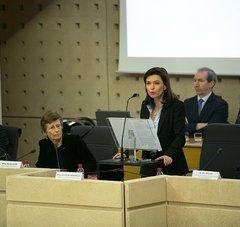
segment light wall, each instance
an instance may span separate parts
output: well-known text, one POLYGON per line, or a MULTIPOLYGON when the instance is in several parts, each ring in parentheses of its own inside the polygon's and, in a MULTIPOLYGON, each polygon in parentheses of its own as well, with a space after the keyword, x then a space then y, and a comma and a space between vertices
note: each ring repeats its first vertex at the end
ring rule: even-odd
MULTIPOLYGON (((140 105, 145 95, 144 85, 142 79, 142 75, 120 75, 116 73, 118 65, 119 37, 119 0, 66 0, 52 1, 48 0, 28 1, 0 1, 0 21, 2 21, 0 29, 1 48, 2 92, 3 123, 17 126, 22 128, 22 135, 20 140, 19 157, 33 149, 38 149, 38 140, 42 138, 39 125, 39 119, 46 110, 57 110, 66 118, 74 118, 83 116, 95 118, 95 111, 99 109, 104 110, 124 110, 127 98, 135 92, 140 93, 140 97, 130 101, 129 109, 134 117, 139 116, 140 105)), ((234 123, 240 103, 240 78, 222 77, 215 88, 215 93, 224 97, 229 104, 229 121, 234 123)), ((171 81, 174 92, 183 100, 194 94, 192 78, 184 75, 171 77, 171 81)), ((38 152, 28 158, 32 165, 36 162, 38 152)))

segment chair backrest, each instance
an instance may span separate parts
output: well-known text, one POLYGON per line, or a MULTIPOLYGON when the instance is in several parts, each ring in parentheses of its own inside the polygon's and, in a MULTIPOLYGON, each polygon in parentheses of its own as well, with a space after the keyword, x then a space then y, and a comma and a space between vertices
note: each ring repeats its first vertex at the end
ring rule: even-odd
POLYGON ((116 154, 117 148, 112 135, 109 127, 107 126, 97 126, 93 127, 89 126, 76 126, 72 128, 71 129, 71 134, 77 135, 81 136, 84 141, 86 144, 89 150, 92 154, 96 161, 98 161, 106 159, 110 159, 116 154))
POLYGON ((240 108, 236 119, 235 125, 236 124, 240 124, 240 108))
POLYGON ((2 126, 6 129, 9 141, 8 147, 7 148, 7 152, 11 160, 16 160, 17 156, 18 150, 19 137, 21 136, 21 129, 17 127, 11 126, 4 126, 6 125, 2 126))
POLYGON ((130 113, 128 110, 127 115, 125 111, 105 111, 99 110, 95 112, 97 124, 99 126, 108 126, 107 118, 109 117, 113 117, 124 118, 125 116, 130 117, 130 113))
POLYGON ((223 179, 224 178, 231 178, 240 179, 240 125, 230 124, 209 124, 206 128, 204 134, 203 140, 203 144, 200 159, 200 169, 202 170, 219 171, 223 179))
POLYGON ((70 129, 70 133, 74 135, 78 135, 83 138, 84 138, 84 136, 93 128, 90 126, 82 126, 78 125, 80 126, 74 126, 70 129))

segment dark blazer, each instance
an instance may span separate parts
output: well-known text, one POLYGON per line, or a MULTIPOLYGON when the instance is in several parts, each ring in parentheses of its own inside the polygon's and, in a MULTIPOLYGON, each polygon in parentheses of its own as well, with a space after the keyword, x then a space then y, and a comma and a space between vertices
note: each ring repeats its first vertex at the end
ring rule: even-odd
MULTIPOLYGON (((173 160, 172 164, 166 167, 164 167, 163 172, 170 175, 183 175, 188 172, 188 168, 184 154, 182 149, 185 144, 185 114, 183 102, 176 99, 172 103, 168 103, 164 104, 161 113, 158 126, 157 134, 162 147, 162 152, 156 154, 156 158, 162 155, 166 155, 170 156, 173 160)), ((145 119, 149 119, 150 113, 146 105, 145 101, 142 102, 141 112, 140 117, 145 119)), ((151 158, 149 151, 143 151, 143 158, 151 158)))
POLYGON ((40 151, 38 160, 35 167, 50 168, 59 168, 57 160, 57 156, 56 152, 58 152, 58 157, 62 160, 63 168, 69 171, 76 171, 79 163, 82 163, 84 168, 85 172, 89 172, 96 171, 96 163, 93 157, 80 137, 75 135, 63 135, 61 147, 56 150, 53 144, 50 139, 43 139, 39 141, 40 151))
MULTIPOLYGON (((223 99, 219 96, 218 96, 213 93, 212 93, 205 104, 199 116, 198 111, 198 103, 197 96, 195 96, 185 100, 184 103, 186 115, 187 121, 188 119, 188 124, 186 124, 186 131, 187 131, 191 134, 192 134, 196 131, 196 127, 197 123, 228 123, 228 103, 223 99)), ((202 131, 204 130, 200 130, 198 131, 202 131)))

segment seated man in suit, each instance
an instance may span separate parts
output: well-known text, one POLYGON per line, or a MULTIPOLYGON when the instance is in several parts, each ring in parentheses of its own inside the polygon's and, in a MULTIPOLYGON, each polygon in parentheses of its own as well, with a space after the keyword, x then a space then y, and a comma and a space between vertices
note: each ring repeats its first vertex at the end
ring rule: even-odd
POLYGON ((228 123, 228 105, 226 101, 219 96, 215 95, 212 90, 216 83, 217 79, 217 75, 213 70, 206 67, 203 67, 198 70, 194 77, 194 88, 196 92, 195 96, 187 99, 184 101, 186 116, 186 131, 192 134, 196 132, 202 132, 204 128, 210 123, 228 123))

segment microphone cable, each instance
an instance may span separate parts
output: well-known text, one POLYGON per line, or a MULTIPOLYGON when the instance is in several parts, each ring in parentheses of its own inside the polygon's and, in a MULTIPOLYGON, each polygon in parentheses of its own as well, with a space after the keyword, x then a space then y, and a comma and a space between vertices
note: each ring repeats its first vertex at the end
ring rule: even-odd
POLYGON ((60 165, 58 153, 58 149, 56 145, 54 144, 56 155, 57 161, 58 169, 61 170, 60 165))

